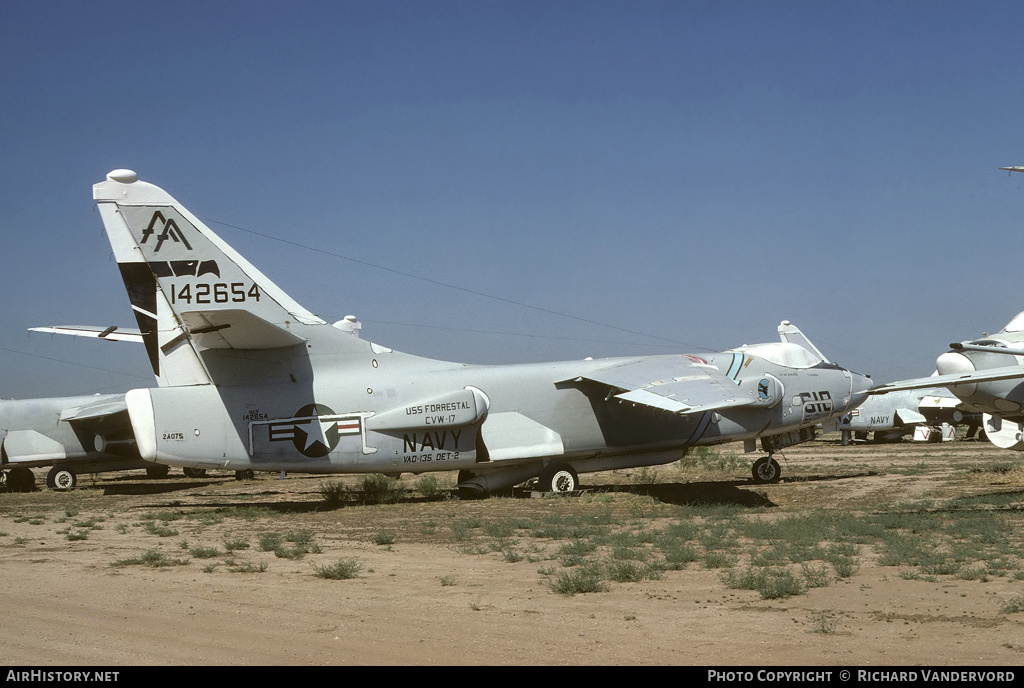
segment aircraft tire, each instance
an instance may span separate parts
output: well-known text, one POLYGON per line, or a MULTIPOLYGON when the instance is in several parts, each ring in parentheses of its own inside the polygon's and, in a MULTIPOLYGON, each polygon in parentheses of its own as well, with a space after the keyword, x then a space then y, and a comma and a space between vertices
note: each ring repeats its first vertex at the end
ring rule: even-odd
POLYGON ((184 467, 183 472, 186 477, 193 478, 202 478, 206 477, 207 473, 206 469, 197 468, 189 467, 184 467))
POLYGON ((167 477, 169 472, 169 467, 165 465, 159 465, 155 466, 145 468, 148 477, 154 479, 162 479, 167 477))
POLYGON ((73 470, 66 466, 58 464, 53 466, 46 475, 46 485, 52 490, 61 492, 73 489, 77 484, 77 477, 73 470))
POLYGON ((235 480, 250 480, 254 479, 255 475, 254 471, 250 469, 240 470, 235 472, 235 480))
POLYGON ((770 457, 762 457, 753 464, 752 471, 753 479, 755 483, 763 484, 768 483, 775 483, 779 481, 781 477, 781 467, 775 459, 770 457))
POLYGON ((905 433, 899 429, 892 430, 886 431, 879 430, 874 432, 872 436, 872 441, 877 444, 897 443, 902 441, 902 439, 905 433))
POLYGON ((578 489, 579 485, 578 473, 570 465, 562 463, 554 463, 546 465, 539 474, 537 488, 540 492, 550 492, 562 494, 573 492, 578 489))
POLYGON ((31 470, 25 467, 15 467, 8 472, 7 483, 8 492, 21 493, 33 492, 35 488, 35 477, 31 470))

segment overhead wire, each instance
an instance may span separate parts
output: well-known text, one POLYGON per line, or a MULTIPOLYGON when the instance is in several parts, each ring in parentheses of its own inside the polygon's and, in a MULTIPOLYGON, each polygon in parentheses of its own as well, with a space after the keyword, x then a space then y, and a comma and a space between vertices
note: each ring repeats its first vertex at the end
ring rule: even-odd
POLYGON ((626 333, 636 336, 654 339, 670 344, 710 351, 714 349, 697 345, 579 316, 519 301, 505 297, 450 283, 348 256, 321 248, 312 246, 211 218, 201 218, 206 222, 213 223, 284 244, 397 275, 507 304, 626 333))

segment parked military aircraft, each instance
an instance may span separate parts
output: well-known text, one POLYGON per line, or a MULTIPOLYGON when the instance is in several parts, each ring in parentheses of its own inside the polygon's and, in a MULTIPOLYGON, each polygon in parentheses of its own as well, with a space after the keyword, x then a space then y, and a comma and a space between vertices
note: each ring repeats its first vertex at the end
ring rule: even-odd
POLYGON ((166 466, 158 466, 142 460, 137 451, 123 394, 20 400, 0 400, 0 465, 8 489, 15 492, 30 491, 34 486, 35 478, 30 468, 52 466, 46 477, 47 486, 56 490, 66 490, 74 487, 77 481, 76 473, 84 473, 145 468, 152 472, 166 473, 166 466))
POLYGON ((983 413, 983 428, 989 441, 998 447, 1024 451, 1024 347, 1024 311, 1013 318, 1001 332, 974 341, 950 344, 951 351, 941 354, 935 363, 938 375, 886 384, 869 390, 869 394, 885 394, 896 391, 939 386, 946 388, 960 399, 962 411, 983 413))
POLYGON ((978 414, 966 413, 960 408, 961 401, 945 389, 935 387, 928 389, 915 389, 872 396, 857 408, 837 419, 834 429, 843 433, 843 443, 848 445, 851 438, 866 439, 869 432, 875 442, 897 441, 905 435, 912 433, 916 441, 933 441, 954 439, 956 425, 963 423, 969 425, 968 436, 976 432, 981 423, 981 418, 978 414))
MULTIPOLYGON (((52 490, 63 491, 75 488, 78 474, 144 469, 151 478, 167 477, 168 467, 143 460, 138 452, 127 410, 124 394, 99 395, 12 400, 0 400, 0 482, 13 492, 26 492, 35 489, 35 476, 31 469, 50 466, 45 483, 52 490)), ((204 477, 205 470, 185 468, 186 477, 204 477)))
POLYGON ((755 481, 776 481, 781 473, 774 452, 813 437, 816 425, 849 411, 866 398, 868 378, 827 362, 797 328, 784 321, 779 330, 781 341, 701 355, 669 355, 497 366, 473 365, 425 359, 362 340, 354 317, 330 324, 299 305, 166 192, 127 170, 115 170, 93 189, 159 388, 130 390, 123 398, 141 457, 156 463, 189 467, 325 473, 458 471, 460 493, 477 496, 503 491, 535 477, 543 491, 570 492, 578 487, 578 473, 668 463, 681 457, 688 447, 741 440, 754 452, 758 437, 767 455, 754 464, 755 481))

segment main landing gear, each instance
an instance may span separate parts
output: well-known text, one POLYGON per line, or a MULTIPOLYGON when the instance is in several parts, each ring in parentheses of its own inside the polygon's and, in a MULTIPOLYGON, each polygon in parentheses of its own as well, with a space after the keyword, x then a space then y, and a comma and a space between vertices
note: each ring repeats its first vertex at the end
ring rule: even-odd
POLYGON ((71 468, 60 464, 56 464, 49 471, 46 478, 46 483, 48 487, 55 491, 67 491, 73 489, 77 483, 77 476, 71 468))
POLYGON ((540 473, 538 479, 537 489, 542 492, 549 492, 563 494, 574 492, 579 486, 579 481, 577 473, 572 466, 562 463, 551 463, 544 467, 540 473))
POLYGON ((753 479, 755 483, 763 484, 768 483, 775 483, 779 481, 781 477, 781 468, 777 461, 770 455, 761 458, 754 463, 752 469, 753 479))
POLYGON ((35 480, 34 475, 30 469, 22 466, 17 466, 3 473, 3 478, 2 482, 6 487, 8 492, 21 493, 33 492, 35 488, 35 480))

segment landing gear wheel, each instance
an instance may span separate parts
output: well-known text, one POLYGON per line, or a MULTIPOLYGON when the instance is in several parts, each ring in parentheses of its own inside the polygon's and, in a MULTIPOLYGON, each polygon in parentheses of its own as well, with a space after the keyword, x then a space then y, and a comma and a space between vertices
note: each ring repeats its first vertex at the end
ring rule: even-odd
POLYGON ((188 467, 184 467, 183 472, 186 477, 193 478, 205 478, 207 473, 206 469, 188 467))
POLYGON ((459 500, 473 500, 482 499, 488 496, 487 492, 479 485, 467 482, 476 476, 470 471, 463 469, 458 472, 456 489, 459 500))
POLYGON ((26 493, 33 492, 35 487, 35 480, 34 475, 31 470, 25 467, 15 467, 8 472, 7 483, 8 491, 16 493, 26 493))
POLYGON ((156 465, 158 466, 147 467, 146 472, 148 477, 154 479, 162 479, 168 477, 169 467, 165 465, 156 465))
POLYGON ((46 483, 48 487, 55 491, 67 491, 74 488, 77 483, 77 477, 73 470, 64 465, 55 465, 49 471, 46 478, 46 483))
POLYGON ((235 471, 235 480, 250 480, 254 479, 255 475, 254 471, 250 469, 245 470, 235 471))
POLYGON ((561 463, 555 463, 545 466, 539 475, 537 489, 542 492, 551 492, 561 494, 570 493, 578 489, 579 483, 577 472, 569 465, 561 463))
POLYGON ((754 482, 761 484, 779 482, 781 475, 781 468, 777 461, 769 456, 767 457, 762 457, 753 464, 752 472, 754 482))

